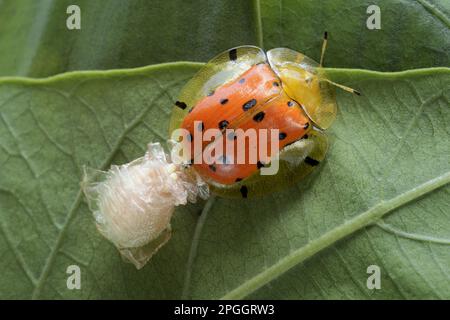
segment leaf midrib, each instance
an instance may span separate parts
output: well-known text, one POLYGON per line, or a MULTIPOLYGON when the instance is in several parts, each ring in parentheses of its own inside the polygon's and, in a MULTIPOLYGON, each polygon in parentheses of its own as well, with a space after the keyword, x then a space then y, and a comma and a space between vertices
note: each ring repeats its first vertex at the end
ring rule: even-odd
MULTIPOLYGON (((16 76, 12 76, 0 77, 0 85, 9 84, 48 85, 57 83, 61 81, 70 80, 80 80, 92 77, 106 78, 116 76, 148 76, 148 72, 162 68, 191 67, 202 67, 206 63, 187 61, 175 61, 177 62, 164 63, 135 68, 103 70, 73 71, 68 72, 44 78, 35 78, 16 76)), ((421 76, 443 74, 450 74, 450 68, 446 67, 433 67, 429 68, 411 69, 402 71, 386 72, 364 69, 334 68, 322 68, 333 81, 333 76, 341 74, 350 75, 362 75, 369 76, 374 78, 394 80, 404 77, 415 76, 421 76)))
POLYGON ((387 214, 433 191, 450 183, 450 171, 440 176, 426 182, 403 193, 391 199, 381 202, 362 213, 349 220, 325 233, 321 236, 289 254, 278 262, 246 281, 244 283, 223 296, 221 300, 234 299, 241 299, 249 295, 305 260, 331 245, 363 228, 373 224, 387 214))

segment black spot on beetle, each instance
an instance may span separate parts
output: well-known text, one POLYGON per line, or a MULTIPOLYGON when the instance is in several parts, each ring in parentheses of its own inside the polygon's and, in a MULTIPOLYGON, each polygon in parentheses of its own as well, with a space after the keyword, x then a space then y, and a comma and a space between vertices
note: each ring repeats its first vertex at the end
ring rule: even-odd
POLYGON ((257 102, 256 99, 252 99, 243 104, 243 110, 246 111, 247 111, 256 105, 257 102))
POLYGON ((320 163, 319 161, 308 156, 307 156, 304 161, 307 164, 311 166, 316 166, 320 163))
POLYGON ((254 114, 253 120, 256 122, 260 122, 264 119, 265 115, 265 113, 261 111, 262 112, 260 112, 255 115, 254 114))
POLYGON ((236 61, 237 59, 237 49, 232 49, 230 50, 229 51, 229 59, 232 61, 236 61))
POLYGON ((183 110, 186 109, 187 106, 186 103, 180 101, 176 101, 175 104, 176 106, 183 110))
POLYGON ((229 122, 227 120, 223 120, 221 121, 220 121, 218 125, 219 129, 223 130, 224 129, 228 126, 229 122))
POLYGON ((243 84, 245 82, 245 78, 241 78, 238 82, 241 84, 243 84))
POLYGON ((222 105, 226 104, 229 100, 225 98, 223 99, 221 99, 220 102, 222 105))
POLYGON ((283 132, 280 132, 279 135, 279 140, 282 140, 286 138, 287 136, 287 134, 283 132))
POLYGON ((260 112, 259 112, 253 116, 253 121, 258 122, 259 122, 263 121, 264 117, 266 114, 262 111, 260 112))
POLYGON ((294 102, 292 101, 288 101, 287 103, 288 107, 290 107, 294 106, 294 102))
POLYGON ((241 194, 243 198, 247 198, 248 193, 248 189, 245 185, 241 187, 240 190, 241 194))
POLYGON ((209 168, 214 172, 216 172, 216 168, 214 164, 212 164, 208 166, 210 167, 209 168))
POLYGON ((242 181, 242 178, 237 178, 236 177, 235 182, 239 182, 242 181))

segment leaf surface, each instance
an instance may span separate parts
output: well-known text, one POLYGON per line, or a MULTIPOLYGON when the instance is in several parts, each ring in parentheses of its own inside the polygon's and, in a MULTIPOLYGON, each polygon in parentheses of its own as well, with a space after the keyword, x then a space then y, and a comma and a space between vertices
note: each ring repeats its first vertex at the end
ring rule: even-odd
POLYGON ((304 53, 319 62, 323 32, 328 30, 329 38, 325 60, 325 65, 334 67, 359 68, 381 71, 393 71, 438 66, 449 66, 450 38, 450 2, 437 0, 394 1, 388 0, 359 0, 355 1, 341 0, 325 0, 321 1, 307 0, 261 0, 261 8, 264 42, 266 48, 285 46, 304 53), (374 11, 367 12, 370 5, 377 5, 380 11, 380 29, 367 29, 367 21, 374 11))
POLYGON ((81 30, 68 30, 66 26, 67 8, 74 1, 66 0, 4 0, 0 4, 0 75, 43 77, 67 71, 82 70, 127 68, 143 66, 150 64, 183 60, 205 62, 224 50, 241 45, 258 45, 269 49, 275 47, 286 46, 304 53, 314 59, 319 60, 323 31, 329 31, 329 40, 325 63, 330 67, 362 68, 383 71, 398 71, 415 68, 449 66, 450 38, 450 2, 443 0, 376 0, 256 0, 236 1, 214 0, 185 1, 181 0, 159 1, 134 0, 130 1, 113 0, 101 1, 78 0, 77 4, 81 10, 81 30), (381 30, 369 30, 365 24, 370 15, 366 9, 371 5, 377 5, 381 11, 381 30))
POLYGON ((364 94, 360 97, 338 92, 339 115, 330 132, 331 149, 320 170, 293 188, 266 198, 237 201, 217 199, 178 209, 174 219, 174 237, 141 272, 121 261, 115 248, 98 234, 78 187, 83 164, 105 169, 112 163, 123 163, 141 155, 148 141, 164 141, 171 107, 181 86, 201 65, 188 63, 175 63, 130 70, 71 73, 43 80, 8 78, 0 79, 0 196, 1 258, 0 297, 5 298, 178 298, 182 296, 192 298, 248 297, 269 298, 415 298, 449 298, 448 265, 450 261, 448 246, 449 224, 449 174, 450 69, 441 68, 392 73, 379 73, 360 70, 329 69, 331 79, 357 88, 364 94), (373 263, 382 268, 382 290, 368 291, 366 268, 373 263), (81 266, 81 290, 68 290, 66 268, 74 264, 81 266), (189 258, 195 228, 194 247, 197 253, 189 258), (378 219, 380 226, 366 226, 378 219), (196 225, 202 207, 201 223, 196 225))
POLYGON ((195 1, 176 0, 164 1, 135 0, 131 1, 114 0, 100 1, 80 0, 75 2, 70 0, 8 0, 0 2, 0 75, 7 76, 17 75, 22 76, 43 77, 67 71, 82 70, 128 68, 178 60, 205 61, 220 52, 241 44, 256 44, 257 40, 253 7, 254 1, 199 0, 195 1), (81 30, 67 30, 66 21, 70 15, 66 13, 68 6, 77 4, 81 12, 81 30))

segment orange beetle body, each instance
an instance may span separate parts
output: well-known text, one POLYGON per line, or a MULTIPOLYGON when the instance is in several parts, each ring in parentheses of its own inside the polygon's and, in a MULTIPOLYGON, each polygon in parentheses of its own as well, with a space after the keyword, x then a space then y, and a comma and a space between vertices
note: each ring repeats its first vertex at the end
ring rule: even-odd
MULTIPOLYGON (((274 73, 267 64, 259 64, 254 66, 234 81, 219 88, 204 98, 195 105, 184 119, 181 127, 189 131, 195 140, 195 131, 204 131, 211 128, 217 128, 222 131, 226 129, 242 129, 245 133, 246 129, 255 129, 257 140, 256 148, 260 148, 259 129, 279 129, 279 136, 280 148, 303 137, 311 126, 308 118, 299 105, 283 93, 278 77, 274 73)), ((202 175, 222 184, 231 184, 244 179, 256 172, 263 163, 267 163, 270 159, 257 159, 256 163, 249 161, 241 164, 237 163, 218 163, 209 165, 203 161, 197 164, 193 164, 194 168, 202 175)), ((222 147, 228 152, 216 156, 222 159, 236 159, 239 146, 237 135, 229 135, 225 138, 232 140, 233 148, 222 147)), ((271 142, 269 134, 265 140, 267 150, 270 150, 271 142)), ((250 159, 249 148, 245 148, 245 159, 250 159)), ((204 147, 209 142, 203 142, 204 147)), ((194 150, 192 145, 192 155, 194 150)))

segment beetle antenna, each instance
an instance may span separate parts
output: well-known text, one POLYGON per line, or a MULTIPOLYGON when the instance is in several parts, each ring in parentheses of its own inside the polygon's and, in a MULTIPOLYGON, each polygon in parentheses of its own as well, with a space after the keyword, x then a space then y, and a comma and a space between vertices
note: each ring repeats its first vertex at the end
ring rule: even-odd
POLYGON ((361 94, 360 92, 352 88, 336 83, 328 79, 324 79, 324 80, 333 85, 343 90, 360 96, 361 94))
POLYGON ((328 35, 327 31, 325 31, 323 36, 323 40, 321 53, 320 62, 320 67, 324 66, 323 65, 324 56, 326 49, 327 45, 327 41, 328 35))
MULTIPOLYGON (((324 79, 324 80, 333 85, 343 90, 357 95, 361 95, 362 94, 358 91, 352 88, 339 84, 327 79, 324 79)), ((323 40, 321 53, 320 62, 320 67, 324 66, 323 65, 324 57, 327 46, 328 37, 328 33, 329 32, 325 31, 323 36, 323 40)))

